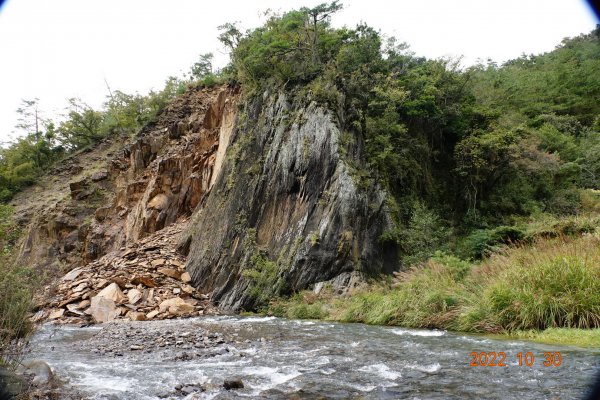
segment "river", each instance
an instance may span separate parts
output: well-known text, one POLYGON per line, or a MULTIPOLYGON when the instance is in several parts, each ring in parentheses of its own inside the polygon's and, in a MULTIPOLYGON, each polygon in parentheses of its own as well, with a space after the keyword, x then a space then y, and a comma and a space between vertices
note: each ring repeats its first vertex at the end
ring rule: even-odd
POLYGON ((350 399, 581 399, 600 360, 600 351, 573 347, 538 344, 524 341, 494 340, 488 338, 447 332, 310 321, 285 320, 271 317, 240 317, 222 316, 177 320, 121 323, 83 327, 43 325, 32 338, 26 357, 42 359, 50 364, 57 376, 87 399, 146 399, 169 398, 206 399, 256 398, 273 399, 315 399, 319 398, 350 399), (505 367, 472 367, 470 352, 506 352, 505 367), (198 349, 182 339, 197 335, 195 340, 206 341, 207 332, 217 333, 208 349, 198 349), (543 366, 545 352, 561 353, 562 363, 558 366, 543 366), (222 389, 223 379, 240 378, 245 388, 229 391, 222 389), (177 385, 202 387, 204 391, 185 395, 175 389, 177 385), (534 358, 532 367, 526 366, 524 356, 529 351, 534 358), (522 352, 522 365, 519 365, 518 352, 522 352), (135 347, 141 341, 151 342, 135 347), (119 343, 126 343, 120 351, 119 343))

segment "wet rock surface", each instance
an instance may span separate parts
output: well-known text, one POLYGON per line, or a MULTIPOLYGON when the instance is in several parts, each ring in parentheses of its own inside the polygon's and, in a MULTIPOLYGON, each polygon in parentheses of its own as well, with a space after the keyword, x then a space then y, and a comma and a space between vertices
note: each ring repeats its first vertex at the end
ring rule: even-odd
POLYGON ((104 325, 95 335, 74 344, 75 348, 80 351, 85 351, 105 357, 134 357, 142 360, 150 358, 154 360, 173 361, 186 361, 194 359, 204 359, 235 352, 231 346, 234 342, 233 338, 223 333, 213 332, 202 328, 187 330, 172 329, 166 326, 140 322, 132 323, 123 321, 104 325))

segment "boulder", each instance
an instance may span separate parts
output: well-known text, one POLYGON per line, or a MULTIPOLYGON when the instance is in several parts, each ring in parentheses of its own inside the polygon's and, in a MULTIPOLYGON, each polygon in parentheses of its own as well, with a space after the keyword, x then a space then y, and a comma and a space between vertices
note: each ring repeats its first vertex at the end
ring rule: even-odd
POLYGON ((70 183, 69 186, 71 193, 71 198, 75 200, 81 200, 87 197, 91 194, 92 189, 90 187, 90 183, 86 178, 82 179, 82 180, 70 183))
POLYGON ((104 180, 106 180, 108 177, 108 172, 105 170, 101 170, 103 171, 98 171, 92 174, 90 177, 92 181, 97 182, 104 180))
POLYGON ((91 315, 95 322, 99 323, 108 322, 113 320, 120 315, 120 309, 117 308, 114 300, 98 295, 93 297, 91 301, 91 305, 89 311, 91 315))
POLYGON ((34 386, 44 386, 49 384, 52 380, 54 375, 49 365, 45 362, 41 360, 29 360, 21 363, 21 364, 17 370, 17 372, 22 374, 33 378, 31 382, 34 386))
POLYGON ((176 279, 180 279, 182 275, 178 270, 169 268, 159 268, 157 271, 162 274, 173 278, 176 279))
POLYGON ((67 310, 72 313, 81 316, 85 315, 84 314, 79 308, 78 305, 74 304, 67 304, 67 310))
POLYGON ((154 288, 158 286, 157 285, 155 281, 150 277, 146 276, 135 276, 131 281, 132 284, 135 285, 141 284, 145 286, 150 288, 154 288))
POLYGON ((152 319, 157 316, 160 312, 159 310, 154 310, 146 314, 146 319, 148 320, 152 319))
POLYGON ((140 290, 136 289, 132 289, 127 293, 128 301, 129 299, 129 304, 133 305, 137 303, 142 297, 142 293, 140 290))
POLYGON ((225 381, 224 379, 223 387, 227 390, 244 388, 244 385, 241 379, 226 379, 225 381))
POLYGON ((191 313, 191 312, 195 311, 195 307, 187 303, 182 299, 177 297, 163 301, 159 306, 159 312, 163 312, 168 311, 172 315, 178 316, 191 313))
POLYGON ((154 267, 156 267, 164 265, 166 261, 165 259, 156 259, 151 261, 151 265, 154 267))
POLYGON ((195 290, 192 286, 185 284, 187 285, 182 285, 181 288, 183 292, 189 294, 193 294, 195 290))
POLYGON ((126 278, 122 276, 114 276, 111 280, 118 285, 120 289, 125 289, 127 286, 128 282, 126 278))
POLYGON ((48 318, 48 319, 52 320, 61 318, 64 314, 65 310, 61 308, 62 309, 58 309, 51 312, 48 318))
MULTIPOLYGON (((98 293, 95 297, 102 297, 111 300, 116 303, 126 302, 127 298, 120 289, 118 284, 113 282, 98 293)), ((92 303, 93 305, 93 298, 92 303)))
POLYGON ((89 307, 91 303, 90 300, 89 300, 85 299, 87 300, 83 300, 77 305, 77 309, 81 310, 86 308, 89 307))
POLYGON ((77 286, 73 288, 72 287, 72 292, 77 293, 81 292, 85 289, 87 289, 89 285, 88 284, 87 282, 82 282, 77 286))
POLYGON ((76 279, 83 271, 83 269, 81 268, 75 268, 65 275, 62 279, 62 281, 72 281, 76 279))
POLYGON ((191 277, 189 273, 187 272, 183 272, 185 273, 181 274, 181 278, 180 276, 182 282, 187 283, 191 282, 191 277))
POLYGON ((126 316, 131 320, 134 321, 144 321, 147 319, 145 314, 143 312, 129 311, 126 316))

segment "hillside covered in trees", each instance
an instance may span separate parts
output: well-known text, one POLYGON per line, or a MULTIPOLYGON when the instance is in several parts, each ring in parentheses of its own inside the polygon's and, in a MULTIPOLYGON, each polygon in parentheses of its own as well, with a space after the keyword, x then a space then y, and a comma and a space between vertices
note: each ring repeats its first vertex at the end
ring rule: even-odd
MULTIPOLYGON (((445 281, 422 281, 424 286, 409 287, 418 292, 441 287, 428 302, 403 309, 407 300, 401 291, 388 318, 367 318, 358 311, 341 319, 482 331, 555 327, 598 327, 600 323, 600 297, 590 295, 576 304, 552 303, 535 318, 521 315, 514 308, 522 293, 498 292, 493 296, 505 298, 485 312, 500 314, 499 320, 484 320, 471 310, 462 326, 452 318, 469 304, 463 286, 484 284, 478 280, 464 281, 509 245, 527 246, 549 238, 588 235, 597 239, 600 179, 600 29, 565 40, 549 53, 523 56, 498 66, 495 62, 464 67, 455 59, 426 59, 411 52, 410 48, 368 26, 333 28, 329 21, 343 5, 337 2, 271 15, 265 25, 245 32, 234 24, 222 25, 220 40, 230 50, 231 62, 220 71, 213 71, 208 54, 192 67, 190 78, 169 78, 164 90, 144 96, 112 91, 103 110, 94 110, 74 98, 64 120, 58 123, 41 118, 34 102, 25 102, 21 112, 24 136, 0 151, 0 200, 6 205, 22 189, 37 182, 53 165, 111 138, 136 134, 143 126, 151 126, 170 101, 191 87, 209 87, 220 83, 239 88, 248 103, 268 93, 285 93, 293 104, 315 104, 329 112, 341 133, 340 152, 359 191, 377 187, 385 193, 385 207, 392 221, 376 240, 399 249, 396 262, 404 269, 419 265, 412 273, 420 279, 432 264, 445 281), (444 318, 429 320, 430 312, 439 312, 444 318)), ((255 268, 245 275, 263 293, 252 303, 255 310, 267 306, 270 299, 294 293, 271 276, 275 261, 258 252, 254 257, 255 268)), ((569 290, 597 293, 590 258, 577 270, 586 277, 569 290)), ((8 250, 17 239, 10 221, 10 206, 3 205, 4 230, 0 232, 8 250)), ((321 307, 306 314, 297 313, 290 316, 328 316, 321 307)), ((576 274, 555 282, 557 294, 576 274)), ((548 259, 547 273, 558 270, 554 259, 548 259)), ((502 279, 514 279, 525 270, 513 271, 502 279)), ((585 255, 597 242, 584 243, 585 255)), ((532 282, 530 290, 537 290, 539 282, 532 282)), ((502 270, 490 265, 487 270, 502 270)))
POLYGON ((390 193, 390 206, 396 209, 398 229, 386 235, 385 240, 401 241, 413 215, 428 216, 463 234, 472 229, 511 223, 511 218, 535 213, 574 214, 581 208, 580 188, 597 189, 600 185, 600 162, 599 145, 600 49, 597 31, 564 41, 548 54, 523 56, 500 65, 491 62, 464 68, 455 60, 430 60, 414 55, 406 44, 387 38, 369 26, 335 29, 329 25, 329 19, 342 5, 335 3, 271 16, 265 26, 243 33, 233 24, 222 25, 221 41, 231 49, 231 63, 216 76, 211 72, 210 55, 206 55, 192 68, 191 79, 170 78, 164 90, 144 96, 112 91, 103 110, 95 110, 72 98, 64 120, 58 124, 39 116, 36 101, 24 101, 19 128, 26 134, 1 151, 0 186, 2 201, 7 202, 15 192, 32 183, 55 162, 104 138, 127 132, 133 133, 152 121, 170 99, 185 90, 185 84, 212 84, 225 81, 242 86, 248 96, 269 87, 282 89, 325 105, 337 114, 347 140, 361 142, 365 149, 366 163, 354 166, 356 179, 363 185, 379 184, 390 193))

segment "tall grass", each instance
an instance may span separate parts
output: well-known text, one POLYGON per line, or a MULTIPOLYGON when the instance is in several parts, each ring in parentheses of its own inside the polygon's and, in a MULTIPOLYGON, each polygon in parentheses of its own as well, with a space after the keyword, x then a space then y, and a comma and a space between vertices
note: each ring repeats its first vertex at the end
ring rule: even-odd
POLYGON ((452 257, 435 258, 431 260, 423 267, 413 269, 403 274, 396 288, 381 286, 372 291, 360 293, 347 299, 341 299, 334 303, 332 313, 335 319, 348 322, 354 321, 372 324, 397 325, 426 328, 439 328, 444 327, 453 320, 460 305, 464 302, 465 292, 462 282, 464 275, 464 262, 452 257))
POLYGON ((32 270, 16 263, 12 254, 14 246, 21 234, 20 230, 13 220, 13 208, 7 205, 0 204, 0 365, 13 364, 18 361, 20 340, 28 335, 33 329, 28 317, 32 304, 32 296, 38 280, 32 270))
POLYGON ((295 318, 312 317, 342 321, 424 328, 436 328, 472 332, 508 332, 524 330, 554 328, 600 328, 600 237, 591 234, 578 237, 538 238, 533 243, 505 249, 476 265, 450 256, 437 255, 423 265, 403 273, 394 285, 381 284, 340 299, 327 294, 316 297, 312 295, 296 296, 290 300, 275 302, 271 309, 275 314, 295 318))
POLYGON ((32 306, 32 294, 34 278, 30 269, 23 268, 9 262, 5 256, 0 259, 0 365, 5 364, 12 364, 19 360, 20 340, 28 335, 32 329, 32 325, 29 320, 28 316, 32 306))
POLYGON ((477 325, 483 322, 488 326, 506 330, 543 329, 554 327, 583 328, 594 328, 600 326, 600 239, 592 235, 576 238, 539 239, 531 246, 522 246, 506 250, 502 253, 494 255, 473 271, 472 276, 473 288, 478 287, 480 289, 472 291, 472 298, 466 306, 459 321, 460 327, 464 330, 484 330, 477 325))

